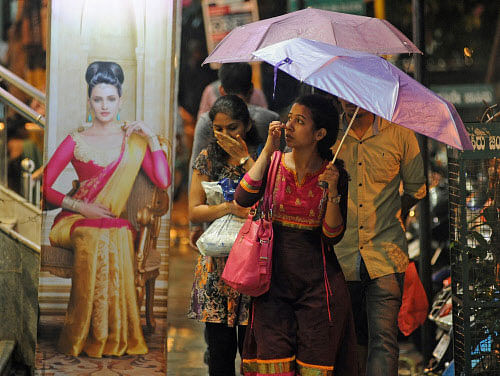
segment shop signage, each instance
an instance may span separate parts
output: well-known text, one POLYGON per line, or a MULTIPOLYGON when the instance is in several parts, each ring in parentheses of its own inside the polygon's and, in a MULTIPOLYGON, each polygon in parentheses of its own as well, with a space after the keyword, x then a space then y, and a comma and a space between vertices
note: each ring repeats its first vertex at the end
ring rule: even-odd
MULTIPOLYGON (((362 15, 366 15, 366 7, 365 0, 305 0, 304 2, 306 7, 311 7, 320 9, 353 14, 362 15)), ((298 10, 298 0, 288 0, 288 7, 289 11, 293 11, 298 10)))
POLYGON ((475 123, 465 123, 466 127, 471 139, 471 142, 475 151, 483 151, 487 152, 500 151, 500 126, 496 123, 487 124, 475 123))
POLYGON ((475 107, 484 105, 484 102, 491 104, 495 103, 495 94, 493 86, 488 84, 465 84, 461 85, 433 85, 429 88, 445 99, 453 104, 458 108, 475 107))
POLYGON ((258 9, 257 0, 202 0, 202 6, 208 53, 211 53, 215 47, 232 29, 258 20, 258 9))

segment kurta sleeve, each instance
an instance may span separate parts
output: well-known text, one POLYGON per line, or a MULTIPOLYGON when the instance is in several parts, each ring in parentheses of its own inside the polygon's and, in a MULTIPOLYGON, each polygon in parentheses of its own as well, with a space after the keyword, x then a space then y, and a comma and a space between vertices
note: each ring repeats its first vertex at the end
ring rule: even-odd
POLYGON ((171 183, 171 174, 170 169, 165 153, 161 150, 157 150, 152 152, 148 146, 142 164, 143 169, 150 179, 157 187, 161 189, 165 189, 169 187, 171 183))
POLYGON ((56 150, 44 170, 44 180, 43 194, 46 200, 53 205, 60 206, 65 196, 64 194, 52 188, 54 183, 64 169, 70 162, 73 157, 75 142, 69 134, 59 146, 56 150))
POLYGON ((332 246, 338 243, 343 238, 347 225, 347 214, 348 192, 348 181, 349 179, 347 171, 344 169, 342 161, 338 160, 335 164, 339 171, 338 191, 341 196, 339 205, 341 214, 343 219, 343 223, 335 228, 329 227, 323 218, 322 232, 322 236, 325 243, 332 246))
POLYGON ((235 201, 241 206, 246 207, 250 207, 254 205, 259 199, 263 197, 265 190, 267 182, 267 178, 269 167, 265 171, 263 180, 258 181, 252 180, 247 172, 240 182, 235 192, 235 201))

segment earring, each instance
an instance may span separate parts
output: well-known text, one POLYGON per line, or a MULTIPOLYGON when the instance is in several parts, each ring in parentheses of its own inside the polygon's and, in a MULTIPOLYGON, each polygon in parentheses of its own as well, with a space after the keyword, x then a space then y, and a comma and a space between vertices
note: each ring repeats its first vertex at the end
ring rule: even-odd
POLYGON ((92 122, 92 117, 90 113, 89 112, 88 118, 89 119, 87 119, 89 123, 92 122))
POLYGON ((119 120, 120 122, 121 117, 120 119, 120 115, 119 111, 116 118, 118 122, 119 120))

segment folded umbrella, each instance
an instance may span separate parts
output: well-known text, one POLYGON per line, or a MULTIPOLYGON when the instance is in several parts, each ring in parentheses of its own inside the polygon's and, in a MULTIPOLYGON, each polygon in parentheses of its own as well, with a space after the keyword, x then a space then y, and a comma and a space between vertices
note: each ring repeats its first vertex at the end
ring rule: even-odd
POLYGON ((303 82, 339 97, 392 122, 461 150, 472 150, 472 145, 468 134, 454 106, 384 59, 375 55, 350 50, 324 43, 301 38, 294 38, 261 49, 252 53, 255 57, 269 63, 303 82))

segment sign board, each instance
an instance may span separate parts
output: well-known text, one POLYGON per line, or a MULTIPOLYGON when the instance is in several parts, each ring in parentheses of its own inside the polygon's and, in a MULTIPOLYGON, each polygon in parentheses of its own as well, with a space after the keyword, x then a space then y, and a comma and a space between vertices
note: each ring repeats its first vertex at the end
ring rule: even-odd
POLYGON ((469 133, 473 147, 475 152, 479 151, 487 153, 492 155, 500 151, 500 124, 498 123, 483 124, 479 123, 465 123, 466 127, 469 133))
POLYGON ((216 46, 233 28, 259 20, 257 0, 202 0, 202 7, 208 53, 211 53, 216 46))
POLYGON ((451 103, 460 108, 475 107, 484 105, 483 101, 489 104, 493 104, 495 101, 495 94, 493 86, 489 84, 465 84, 461 85, 433 85, 429 88, 451 103))
MULTIPOLYGON (((366 15, 366 5, 365 0, 305 0, 304 2, 306 7, 311 7, 326 10, 359 15, 366 15)), ((293 11, 298 10, 298 0, 288 0, 288 7, 289 11, 293 11)))
POLYGON ((496 122, 490 123, 464 123, 470 138, 474 150, 460 151, 457 149, 449 149, 453 158, 467 160, 498 158, 500 158, 500 123, 496 122))

